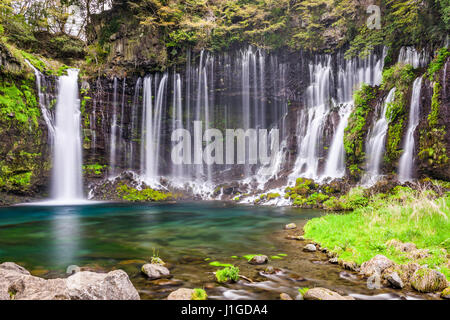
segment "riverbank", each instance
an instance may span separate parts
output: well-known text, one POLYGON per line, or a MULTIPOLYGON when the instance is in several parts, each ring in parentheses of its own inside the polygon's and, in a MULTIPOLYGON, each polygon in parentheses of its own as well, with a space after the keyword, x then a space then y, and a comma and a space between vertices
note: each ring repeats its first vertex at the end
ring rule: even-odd
MULTIPOLYGON (((332 214, 310 220, 304 227, 305 237, 314 241, 327 250, 329 255, 334 258, 334 262, 353 269, 363 269, 374 262, 373 258, 383 256, 382 261, 387 262, 388 266, 377 271, 381 279, 388 285, 400 287, 409 287, 422 292, 439 292, 449 285, 444 283, 450 279, 450 263, 448 251, 450 250, 450 214, 449 210, 450 198, 448 192, 439 197, 432 190, 425 190, 419 191, 404 187, 397 187, 388 194, 377 194, 365 199, 364 203, 360 203, 360 207, 347 214, 332 214), (417 283, 417 279, 424 279, 428 274, 432 274, 436 283, 429 285, 422 285, 417 283), (403 285, 393 285, 388 279, 395 271, 401 280, 403 285)), ((372 276, 377 272, 368 272, 366 276, 372 276)), ((334 205, 338 206, 341 199, 337 199, 334 205)), ((361 270, 364 275, 366 270, 361 270)))

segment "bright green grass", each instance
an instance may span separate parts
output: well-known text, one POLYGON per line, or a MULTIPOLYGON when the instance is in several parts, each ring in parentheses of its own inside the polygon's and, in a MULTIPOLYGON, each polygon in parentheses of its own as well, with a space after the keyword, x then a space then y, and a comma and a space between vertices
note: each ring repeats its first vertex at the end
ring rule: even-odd
POLYGON ((419 249, 429 249, 431 257, 416 261, 420 264, 426 264, 432 268, 438 269, 450 279, 450 270, 447 265, 447 258, 442 249, 450 250, 450 195, 436 200, 429 200, 425 193, 404 203, 391 199, 384 199, 384 206, 375 205, 358 209, 349 214, 339 215, 329 215, 309 221, 304 228, 306 238, 315 240, 324 246, 338 253, 339 258, 348 261, 353 261, 359 264, 369 260, 378 254, 384 255, 396 262, 402 264, 409 262, 407 255, 384 245, 388 240, 397 239, 403 242, 414 242, 419 249))
POLYGON ((233 265, 231 264, 222 263, 218 261, 212 261, 214 262, 210 262, 209 265, 217 267, 233 267, 233 265))

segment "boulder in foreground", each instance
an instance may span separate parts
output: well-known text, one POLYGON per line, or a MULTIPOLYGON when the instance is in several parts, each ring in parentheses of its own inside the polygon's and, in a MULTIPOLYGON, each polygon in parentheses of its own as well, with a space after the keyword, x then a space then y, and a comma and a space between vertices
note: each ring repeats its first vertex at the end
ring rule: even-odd
POLYGON ((339 294, 335 292, 325 288, 312 288, 314 289, 309 289, 303 296, 305 300, 356 300, 352 297, 348 296, 342 296, 339 294))
POLYGON ((435 270, 426 268, 421 268, 416 271, 412 276, 411 281, 411 286, 418 291, 424 293, 429 293, 434 292, 441 291, 447 288, 447 281, 445 276, 441 273, 435 270))
POLYGON ((25 269, 13 263, 7 262, 0 265, 0 299, 4 300, 8 300, 12 299, 17 300, 140 300, 139 294, 132 284, 127 274, 121 270, 117 270, 107 273, 98 273, 87 271, 78 272, 65 279, 45 279, 33 276, 25 269))

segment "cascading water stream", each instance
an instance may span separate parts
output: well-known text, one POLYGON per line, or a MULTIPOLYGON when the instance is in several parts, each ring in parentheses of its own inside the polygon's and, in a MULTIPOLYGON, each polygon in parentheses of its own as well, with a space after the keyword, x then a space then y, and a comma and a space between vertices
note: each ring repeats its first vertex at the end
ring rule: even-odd
MULTIPOLYGON (((144 79, 143 88, 144 95, 143 98, 143 118, 142 135, 143 147, 141 153, 142 157, 141 166, 141 171, 143 172, 145 182, 150 185, 159 185, 158 176, 160 150, 163 107, 163 103, 168 76, 166 72, 159 83, 155 103, 153 103, 152 89, 153 77, 149 76, 144 79)), ((157 83, 155 78, 155 88, 157 83)))
POLYGON ((53 145, 54 135, 55 137, 55 131, 54 124, 52 119, 52 115, 47 107, 46 98, 44 93, 42 90, 42 83, 44 80, 44 87, 45 85, 45 79, 41 72, 36 68, 27 60, 25 60, 26 62, 34 72, 36 80, 36 84, 38 95, 38 100, 41 111, 45 122, 48 129, 49 137, 48 135, 50 145, 53 145))
MULTIPOLYGON (((172 102, 173 106, 172 113, 172 132, 178 129, 183 129, 183 110, 182 101, 181 82, 181 78, 179 73, 174 74, 173 87, 173 98, 172 102)), ((184 170, 183 172, 184 167, 182 164, 178 165, 172 164, 172 174, 173 178, 179 179, 184 177, 184 170)))
POLYGON ((81 122, 80 103, 78 89, 78 70, 68 69, 67 75, 59 77, 58 86, 58 95, 56 108, 54 150, 52 180, 52 196, 53 200, 64 203, 70 203, 77 202, 83 199, 82 182, 82 165, 81 122))
POLYGON ((394 102, 396 88, 392 88, 384 102, 380 113, 378 119, 369 133, 366 148, 366 154, 368 158, 367 165, 367 170, 365 175, 362 181, 364 185, 370 185, 375 183, 380 178, 381 172, 381 161, 383 157, 385 145, 385 141, 386 135, 388 128, 388 121, 386 117, 386 112, 388 104, 394 102))
POLYGON ((425 67, 428 63, 430 61, 430 57, 424 48, 421 52, 417 51, 417 49, 413 47, 402 47, 400 50, 398 61, 400 63, 413 65, 413 68, 425 67))
POLYGON ((353 104, 349 103, 341 107, 340 114, 340 121, 335 133, 331 146, 329 149, 328 157, 326 163, 325 171, 323 177, 330 178, 334 179, 343 177, 345 174, 345 161, 344 136, 345 129, 347 126, 350 115, 352 110, 353 104))
POLYGON ((382 71, 387 50, 385 47, 381 56, 372 54, 363 59, 357 58, 347 61, 341 53, 336 56, 336 63, 333 63, 331 56, 315 56, 315 61, 310 63, 310 83, 305 94, 305 100, 306 108, 301 109, 298 114, 296 135, 297 137, 298 153, 293 170, 289 177, 290 184, 294 183, 297 178, 301 176, 321 180, 328 178, 342 178, 345 174, 344 131, 353 108, 353 93, 364 83, 371 85, 380 85, 382 77, 382 71), (325 158, 325 165, 322 174, 320 167, 321 158, 324 157, 322 148, 326 147, 325 130, 326 123, 332 120, 338 107, 339 122, 335 126, 328 152, 325 158), (339 70, 333 72, 335 64, 339 70))
POLYGON ((113 91, 113 110, 111 127, 110 144, 110 171, 111 175, 115 175, 116 163, 116 151, 117 129, 117 108, 118 100, 117 99, 118 82, 117 78, 114 78, 113 91))
POLYGON ((306 127, 298 129, 307 131, 297 133, 299 148, 299 155, 296 161, 293 176, 297 177, 301 175, 310 178, 318 178, 318 173, 319 157, 318 150, 322 129, 329 110, 330 90, 331 62, 331 56, 326 56, 325 59, 316 62, 309 65, 311 84, 307 89, 306 94, 306 104, 308 108, 305 112, 305 114, 300 116, 300 119, 307 119, 306 127))
POLYGON ((422 77, 415 79, 413 85, 413 89, 411 99, 411 104, 410 108, 408 129, 407 131, 406 138, 403 149, 404 150, 399 162, 399 181, 402 182, 411 181, 413 178, 414 154, 415 146, 415 141, 414 136, 416 129, 419 124, 420 118, 420 102, 422 81, 422 77))

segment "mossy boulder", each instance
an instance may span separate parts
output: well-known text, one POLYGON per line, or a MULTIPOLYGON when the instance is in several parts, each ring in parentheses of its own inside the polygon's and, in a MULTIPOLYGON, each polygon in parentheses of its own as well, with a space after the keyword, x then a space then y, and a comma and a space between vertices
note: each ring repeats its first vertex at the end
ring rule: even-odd
POLYGON ((443 290, 441 294, 441 298, 446 299, 450 299, 450 287, 447 287, 447 288, 443 290))
POLYGON ((441 273, 435 270, 426 268, 421 268, 416 271, 413 275, 411 279, 411 286, 416 290, 420 292, 427 293, 441 291, 447 288, 447 284, 446 277, 441 273))

